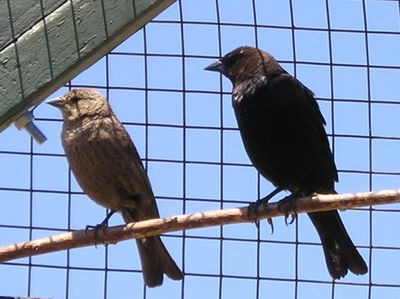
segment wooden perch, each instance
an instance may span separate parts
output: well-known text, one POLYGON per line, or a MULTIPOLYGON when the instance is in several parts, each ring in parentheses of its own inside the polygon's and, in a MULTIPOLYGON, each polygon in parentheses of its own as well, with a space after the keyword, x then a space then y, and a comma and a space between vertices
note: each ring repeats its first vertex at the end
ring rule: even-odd
MULTIPOLYGON (((238 223, 252 222, 263 219, 276 217, 285 215, 277 203, 270 203, 265 210, 260 211, 257 220, 248 216, 248 207, 195 213, 158 219, 148 220, 135 223, 131 223, 124 226, 117 226, 108 228, 103 231, 101 230, 97 231, 97 237, 94 230, 82 230, 65 233, 32 241, 25 242, 6 246, 0 248, 0 262, 5 262, 14 259, 27 257, 52 252, 81 247, 100 244, 114 244, 120 241, 130 239, 163 234, 168 232, 238 223)), ((296 201, 296 213, 323 211, 338 209, 343 210, 345 209, 387 204, 400 202, 400 189, 396 190, 388 190, 376 192, 371 192, 351 194, 317 195, 301 198, 296 201)))

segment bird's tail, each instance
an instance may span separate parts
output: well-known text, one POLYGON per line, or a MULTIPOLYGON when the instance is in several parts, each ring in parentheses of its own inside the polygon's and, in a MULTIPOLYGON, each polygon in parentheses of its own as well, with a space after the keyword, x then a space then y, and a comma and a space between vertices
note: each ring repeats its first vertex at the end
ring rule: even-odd
POLYGON ((325 212, 317 212, 308 214, 312 222, 316 228, 321 240, 329 273, 335 279, 339 279, 347 274, 348 270, 358 275, 364 274, 368 271, 368 267, 362 257, 357 250, 349 236, 337 211, 327 211, 325 212))
POLYGON ((163 274, 165 274, 169 277, 174 280, 181 280, 184 276, 168 252, 160 238, 161 237, 155 236, 157 237, 148 237, 136 240, 139 253, 141 261, 144 280, 147 286, 152 287, 158 286, 162 284, 163 280, 163 274))
MULTIPOLYGON (((163 284, 163 275, 165 274, 173 280, 179 280, 183 279, 183 274, 170 255, 159 236, 154 236, 152 237, 147 237, 136 240, 137 245, 142 267, 142 271, 145 284, 149 287, 155 287, 163 284)), ((148 218, 148 214, 144 213, 145 209, 123 209, 121 212, 126 223, 128 223, 148 218)), ((159 213, 153 213, 155 217, 159 213)))

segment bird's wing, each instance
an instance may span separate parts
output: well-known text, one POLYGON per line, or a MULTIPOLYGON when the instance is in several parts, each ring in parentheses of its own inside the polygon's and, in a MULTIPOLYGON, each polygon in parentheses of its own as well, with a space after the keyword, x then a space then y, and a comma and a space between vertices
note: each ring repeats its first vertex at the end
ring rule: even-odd
MULTIPOLYGON (((120 167, 114 175, 119 176, 115 181, 119 182, 120 193, 127 193, 127 199, 131 198, 135 201, 141 200, 139 204, 135 202, 132 207, 136 207, 136 204, 143 205, 141 208, 147 212, 146 218, 159 218, 159 215, 151 185, 146 171, 143 166, 141 159, 134 144, 127 131, 119 121, 115 119, 116 141, 116 146, 119 147, 114 150, 118 153, 115 156, 120 158, 121 163, 115 162, 121 165, 120 167), (123 161, 130 161, 127 165, 123 161), (151 217, 147 214, 152 214, 152 217, 151 217)), ((127 207, 129 207, 129 202, 127 202, 127 207)))
MULTIPOLYGON (((329 169, 327 169, 335 181, 338 181, 338 176, 336 166, 332 154, 330 150, 329 143, 324 126, 326 123, 321 111, 312 91, 310 90, 294 77, 288 74, 284 73, 267 80, 268 89, 273 92, 276 101, 284 102, 285 107, 290 107, 292 112, 297 116, 300 115, 308 119, 307 123, 308 129, 313 131, 315 135, 313 139, 320 142, 322 144, 314 146, 320 146, 323 150, 329 169)), ((299 121, 303 123, 304 119, 299 121)))

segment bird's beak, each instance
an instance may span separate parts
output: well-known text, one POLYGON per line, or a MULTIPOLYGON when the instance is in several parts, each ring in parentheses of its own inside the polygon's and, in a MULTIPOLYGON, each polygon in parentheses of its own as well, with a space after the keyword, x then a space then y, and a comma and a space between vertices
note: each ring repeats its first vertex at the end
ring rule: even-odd
POLYGON ((46 102, 48 104, 57 108, 61 108, 64 104, 64 100, 60 97, 59 97, 57 98, 56 98, 46 102))
POLYGON ((223 73, 224 71, 224 66, 221 62, 220 60, 217 61, 211 64, 204 68, 205 70, 218 72, 223 73))

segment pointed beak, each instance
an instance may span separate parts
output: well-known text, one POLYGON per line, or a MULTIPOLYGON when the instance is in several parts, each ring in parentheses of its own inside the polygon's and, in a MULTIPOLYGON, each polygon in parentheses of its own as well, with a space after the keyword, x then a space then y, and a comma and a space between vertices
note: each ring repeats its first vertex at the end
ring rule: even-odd
POLYGON ((56 98, 46 102, 48 104, 57 108, 61 108, 64 104, 64 100, 60 97, 59 97, 57 98, 56 98))
POLYGON ((224 73, 224 66, 221 62, 220 60, 217 61, 211 64, 204 68, 205 70, 217 72, 224 73))

